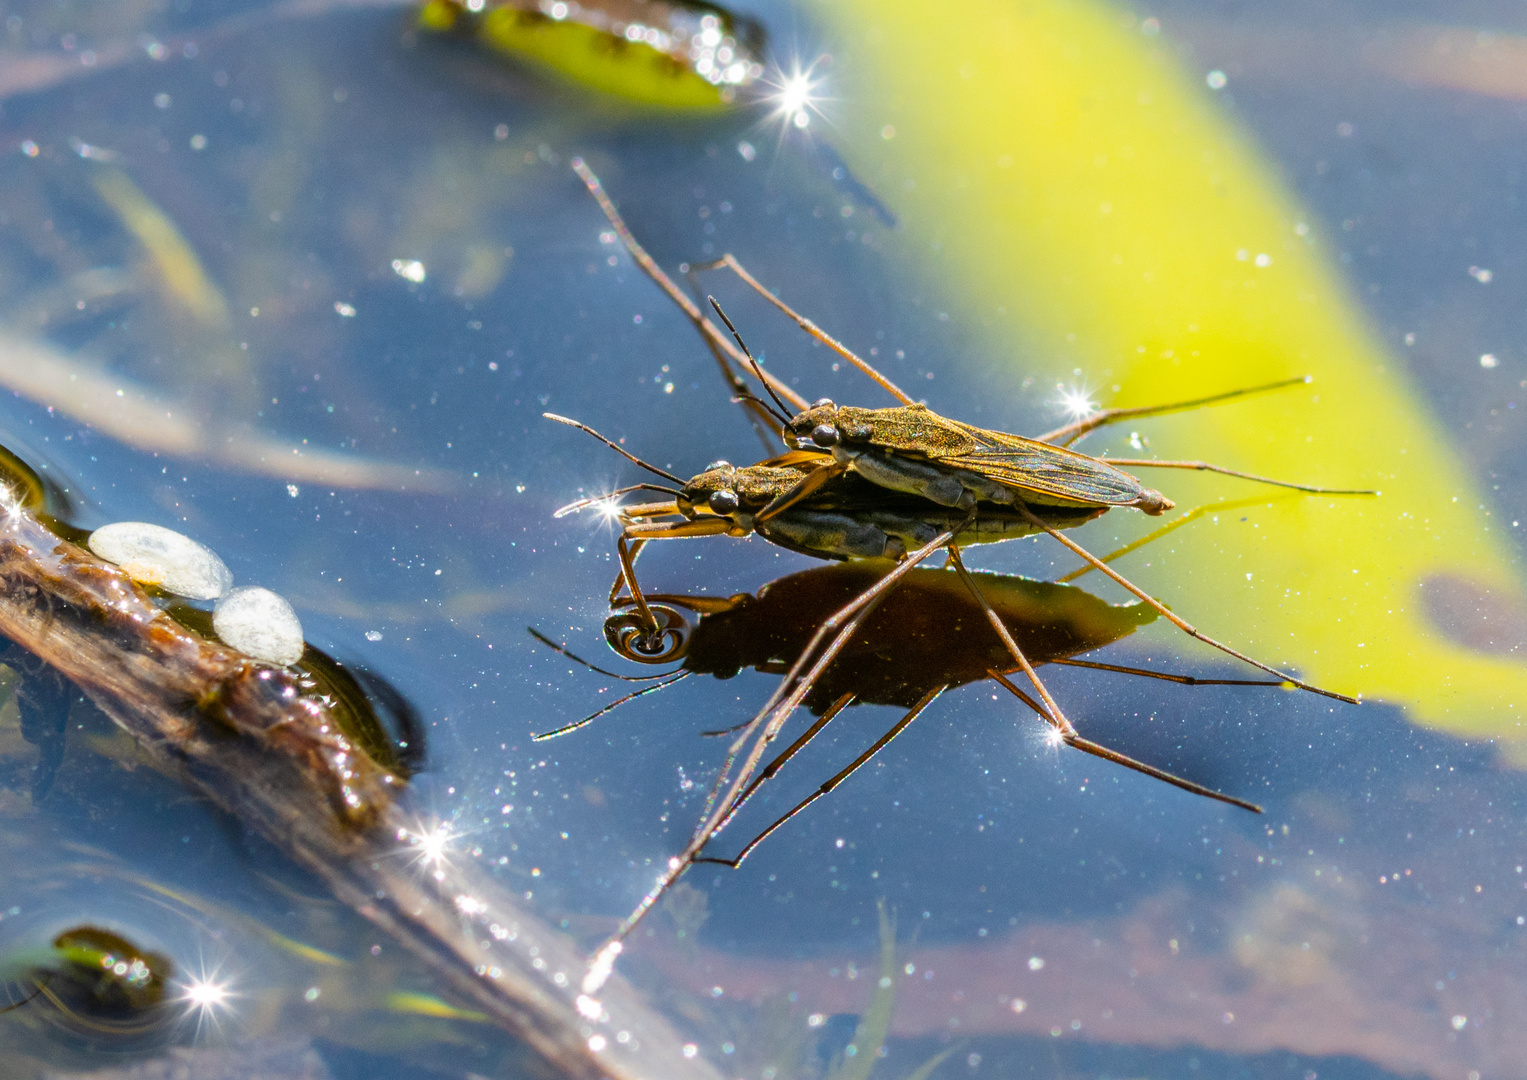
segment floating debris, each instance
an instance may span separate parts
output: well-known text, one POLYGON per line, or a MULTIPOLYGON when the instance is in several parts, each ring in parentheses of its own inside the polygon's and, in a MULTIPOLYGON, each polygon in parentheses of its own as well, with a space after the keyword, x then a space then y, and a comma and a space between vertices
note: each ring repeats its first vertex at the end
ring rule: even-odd
POLYGON ((290 809, 241 807, 245 819, 304 819, 303 832, 327 834, 330 846, 353 844, 357 831, 372 823, 402 785, 398 777, 371 762, 340 729, 321 702, 302 695, 298 676, 271 668, 182 627, 136 584, 128 572, 48 533, 25 511, 8 514, 0 538, 0 632, 63 674, 168 767, 212 768, 218 776, 241 768, 262 776, 260 784, 281 786, 290 809))
POLYGON ((155 524, 139 522, 119 522, 104 526, 91 533, 88 543, 90 550, 99 557, 120 567, 137 582, 155 586, 175 595, 198 600, 215 600, 228 592, 233 580, 232 573, 215 553, 200 543, 170 529, 155 524))
POLYGON ((0 1014, 36 1001, 54 1007, 65 1026, 86 1035, 143 1035, 167 1018, 156 1015, 165 1001, 166 982, 174 975, 174 965, 162 955, 140 948, 120 935, 95 926, 83 925, 59 933, 48 948, 24 951, 0 960, 0 1014))
POLYGON ((213 629, 224 643, 256 659, 285 666, 295 663, 302 655, 304 647, 303 631, 297 615, 286 599, 272 591, 256 585, 231 590, 217 603, 213 615, 213 629))
MULTIPOLYGON (((366 748, 378 738, 348 734, 331 670, 320 680, 298 668, 285 670, 254 660, 179 623, 122 570, 50 531, 23 505, 12 504, 0 519, 0 632, 68 679, 134 740, 143 758, 233 816, 322 880, 331 892, 433 968, 460 1003, 522 1040, 566 1080, 720 1080, 720 1074, 701 1058, 686 1056, 680 1035, 618 979, 579 1006, 575 976, 584 961, 577 943, 534 917, 465 851, 446 859, 447 837, 396 803, 407 774, 378 762, 366 748), (398 855, 400 842, 417 835, 436 837, 442 854, 428 875, 398 855), (617 1033, 639 1033, 621 1042, 617 1033)), ((412 733, 381 757, 414 748, 412 733)))
POLYGON ((465 32, 493 50, 528 60, 593 89, 644 104, 676 109, 701 110, 724 108, 734 103, 737 90, 751 86, 763 73, 764 30, 756 21, 736 17, 713 4, 680 0, 498 0, 484 5, 481 0, 429 0, 420 11, 419 24, 428 30, 465 32))

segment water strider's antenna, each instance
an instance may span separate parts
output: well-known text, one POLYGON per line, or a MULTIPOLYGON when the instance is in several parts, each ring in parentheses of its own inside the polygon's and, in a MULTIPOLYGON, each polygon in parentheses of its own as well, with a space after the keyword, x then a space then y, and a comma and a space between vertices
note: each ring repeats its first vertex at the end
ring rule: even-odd
POLYGON ((543 417, 568 426, 574 427, 594 437, 635 464, 682 487, 685 481, 678 477, 646 462, 630 453, 616 443, 602 435, 589 426, 575 420, 554 413, 544 412, 543 417))
POLYGON ((707 295, 708 302, 731 333, 752 367, 755 373, 783 415, 775 414, 783 426, 787 424, 788 409, 765 378, 758 362, 745 344, 737 329, 713 296, 707 295))

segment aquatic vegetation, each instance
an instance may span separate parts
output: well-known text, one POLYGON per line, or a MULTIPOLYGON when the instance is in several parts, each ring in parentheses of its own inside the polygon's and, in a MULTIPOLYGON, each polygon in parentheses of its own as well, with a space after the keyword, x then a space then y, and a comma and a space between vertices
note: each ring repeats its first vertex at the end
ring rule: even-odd
POLYGON ((1257 407, 1254 421, 1207 413, 1181 421, 1163 445, 1270 471, 1285 468, 1291 454, 1384 490, 1384 507, 1354 510, 1315 499, 1282 505, 1263 528, 1278 524, 1277 542, 1258 544, 1232 572, 1217 563, 1218 540, 1202 534, 1180 548, 1176 566, 1157 569, 1184 605, 1213 604, 1271 640, 1299 642, 1312 679, 1348 683, 1360 677, 1371 696, 1403 703, 1416 720, 1462 735, 1497 737, 1512 760, 1527 761, 1518 714, 1527 689, 1527 672, 1516 661, 1468 647, 1434 625, 1424 599, 1435 579, 1468 607, 1470 594, 1520 597, 1523 583, 1505 532, 1479 510, 1491 506, 1425 399, 1415 391, 1337 266, 1338 242, 1302 207, 1270 163, 1169 50, 1106 2, 1045 0, 1020 6, 986 0, 964 10, 971 23, 936 23, 865 0, 815 6, 860 62, 844 76, 845 156, 861 175, 877 180, 916 246, 938 244, 941 257, 919 263, 932 285, 958 281, 947 302, 987 343, 994 392, 1017 395, 1024 376, 1045 387, 1106 368, 1129 401, 1189 396, 1233 373, 1246 384, 1274 378, 1294 356, 1321 386, 1318 407, 1305 414, 1257 407))
POLYGON ((35 1003, 41 1007, 50 1006, 59 1021, 67 1027, 85 1035, 136 1036, 149 1033, 170 1019, 161 1011, 166 1002, 166 988, 176 969, 168 958, 135 945, 121 935, 96 926, 84 925, 59 932, 47 949, 33 949, 0 959, 0 1014, 35 1003))
POLYGON ((757 23, 700 0, 488 0, 428 0, 421 9, 418 23, 428 30, 465 32, 492 49, 525 60, 597 91, 645 105, 680 110, 713 110, 729 106, 762 75, 763 28, 757 23))
POLYGON ((85 164, 86 176, 67 175, 60 189, 90 189, 116 217, 141 254, 131 268, 101 267, 71 274, 58 295, 47 290, 18 304, 29 322, 51 329, 96 302, 118 306, 131 302, 163 324, 200 365, 187 372, 191 394, 170 396, 107 368, 94 354, 66 354, 48 341, 0 324, 0 383, 45 406, 71 415, 138 449, 219 463, 259 475, 352 488, 451 490, 457 479, 439 470, 404 467, 276 436, 244 421, 213 423, 213 414, 248 396, 247 386, 229 387, 252 368, 246 342, 235 344, 229 324, 228 301, 173 218, 123 171, 85 164), (212 388, 219 387, 229 396, 219 401, 212 388), (66 302, 64 297, 90 297, 66 302))
POLYGON ((883 898, 877 901, 880 946, 879 975, 871 1001, 856 1026, 853 1039, 844 1049, 842 1057, 827 1073, 825 1080, 868 1080, 889 1032, 896 1001, 896 980, 899 974, 896 961, 896 919, 883 898))
POLYGON ((18 643, 76 685, 133 740, 142 756, 278 846, 348 903, 425 960, 466 1003, 580 1080, 606 1076, 635 1080, 650 1069, 665 1077, 709 1077, 709 1069, 682 1052, 680 1039, 625 986, 611 983, 597 1000, 575 991, 582 955, 562 934, 542 925, 469 858, 452 859, 446 850, 428 876, 395 855, 395 837, 409 835, 412 823, 394 804, 406 778, 372 759, 330 711, 319 681, 293 670, 265 666, 177 623, 124 571, 46 530, 26 509, 14 505, 0 521, 0 635, 18 643), (584 1034, 593 1025, 646 1032, 639 1045, 584 1034))
POLYGON ((296 693, 295 676, 263 667, 174 623, 123 571, 52 535, 21 512, 10 516, 0 537, 0 580, 5 586, 5 602, 0 605, 0 631, 70 678, 116 719, 185 759, 227 762, 239 753, 184 718, 182 703, 193 700, 205 721, 246 736, 243 752, 270 771, 274 759, 285 758, 289 783, 334 814, 327 827, 345 832, 369 824, 391 800, 399 780, 357 753, 347 738, 324 722, 324 710, 296 693))

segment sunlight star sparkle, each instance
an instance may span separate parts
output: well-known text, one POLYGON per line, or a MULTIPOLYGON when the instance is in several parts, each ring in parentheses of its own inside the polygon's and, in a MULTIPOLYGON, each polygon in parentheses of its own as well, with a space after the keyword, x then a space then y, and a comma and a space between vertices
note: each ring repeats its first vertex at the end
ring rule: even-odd
POLYGON ((411 854, 411 862, 430 873, 437 881, 444 877, 444 868, 449 865, 453 842, 463 835, 455 831, 451 823, 446 821, 438 821, 431 826, 421 822, 412 830, 401 828, 397 831, 396 838, 402 846, 400 852, 411 854))
POLYGON ((188 979, 183 985, 177 999, 184 1007, 185 1020, 195 1019, 197 1038, 201 1038, 207 1028, 220 1029, 222 1016, 233 1014, 232 1000, 238 996, 232 989, 232 980, 219 977, 220 968, 214 968, 209 971, 204 968, 200 975, 188 979))
POLYGON ((1098 406, 1091 399, 1091 392, 1085 387, 1068 387, 1057 385, 1058 395, 1055 403, 1067 417, 1074 421, 1082 419, 1098 411, 1098 406))
POLYGON ((797 61, 793 62, 790 73, 779 68, 763 81, 770 89, 763 99, 773 105, 771 117, 780 122, 785 129, 792 127, 803 129, 809 126, 812 114, 826 118, 819 105, 828 99, 820 92, 827 80, 816 73, 818 67, 826 58, 820 57, 803 69, 797 61))

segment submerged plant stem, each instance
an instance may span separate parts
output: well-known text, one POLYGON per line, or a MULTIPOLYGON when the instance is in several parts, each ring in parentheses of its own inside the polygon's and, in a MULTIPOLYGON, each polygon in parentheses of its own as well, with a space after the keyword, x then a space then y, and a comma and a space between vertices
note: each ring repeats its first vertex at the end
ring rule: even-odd
POLYGON ((680 1037, 622 982, 611 982, 597 1002, 574 997, 584 958, 575 943, 544 925, 465 855, 456 860, 442 847, 426 865, 412 859, 422 829, 397 802, 405 781, 375 763, 345 735, 322 701, 302 692, 297 673, 262 663, 196 634, 165 614, 125 572, 49 532, 26 510, 12 503, 0 508, 0 633, 65 675, 135 741, 143 754, 325 881, 335 896, 396 939, 444 978, 464 1001, 544 1056, 561 1075, 575 1080, 716 1079, 704 1059, 684 1057, 680 1037), (606 1028, 632 1032, 626 1044, 599 1034, 606 1028))

